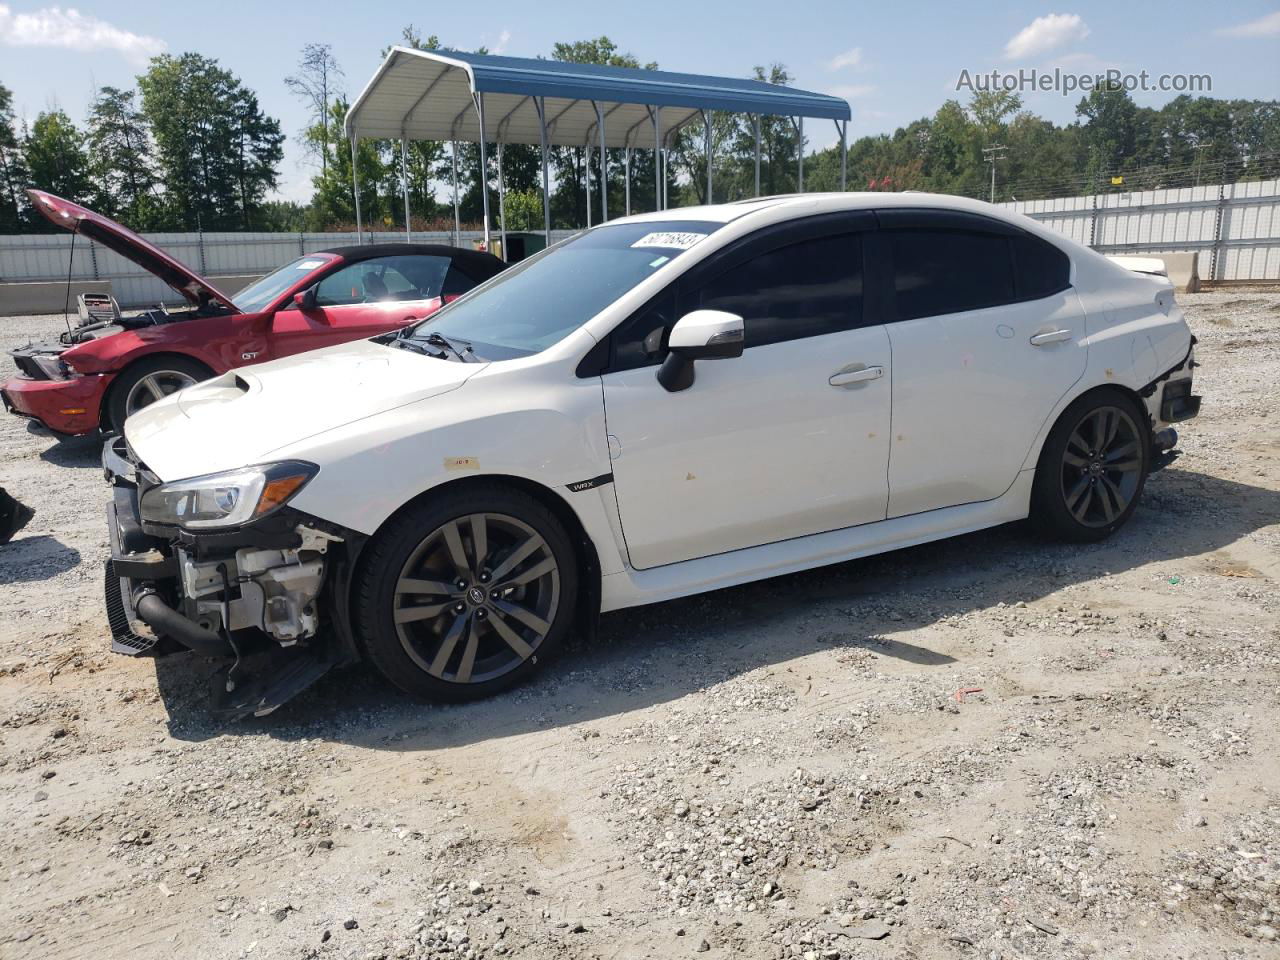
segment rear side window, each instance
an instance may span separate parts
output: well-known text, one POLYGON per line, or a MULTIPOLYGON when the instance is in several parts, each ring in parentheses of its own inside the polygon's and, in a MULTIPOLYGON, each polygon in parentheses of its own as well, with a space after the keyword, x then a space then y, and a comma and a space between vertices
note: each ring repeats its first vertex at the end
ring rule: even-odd
POLYGON ((894 285, 898 321, 959 312, 1010 303, 1017 299, 1009 236, 960 230, 899 230, 888 232, 894 267, 894 285))
POLYGON ((440 294, 445 297, 454 297, 459 296, 475 287, 478 283, 473 278, 459 270, 456 264, 452 264, 449 268, 440 294))
POLYGON ((722 310, 743 316, 746 348, 852 329, 861 323, 863 300, 862 242, 859 235, 847 234, 810 239, 768 251, 724 272, 680 300, 683 312, 697 308, 722 310))
POLYGON ((1048 242, 1028 234, 1021 234, 1011 238, 1014 263, 1014 276, 1017 296, 1019 300, 1039 299, 1065 290, 1070 284, 1070 260, 1066 254, 1048 242))

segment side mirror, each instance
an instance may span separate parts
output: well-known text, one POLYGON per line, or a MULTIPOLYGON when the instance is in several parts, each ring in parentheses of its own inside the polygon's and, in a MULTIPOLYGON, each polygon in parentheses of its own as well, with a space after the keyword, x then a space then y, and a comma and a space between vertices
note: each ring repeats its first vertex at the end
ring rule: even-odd
POLYGON ((316 309, 316 287, 312 286, 301 292, 295 294, 292 299, 292 302, 295 307, 304 312, 312 311, 316 309))
POLYGON ((723 359, 741 356, 744 346, 744 322, 741 316, 723 311, 706 309, 692 311, 681 318, 672 328, 668 342, 668 354, 656 374, 657 381, 670 393, 686 389, 694 382, 694 361, 701 359, 723 359))

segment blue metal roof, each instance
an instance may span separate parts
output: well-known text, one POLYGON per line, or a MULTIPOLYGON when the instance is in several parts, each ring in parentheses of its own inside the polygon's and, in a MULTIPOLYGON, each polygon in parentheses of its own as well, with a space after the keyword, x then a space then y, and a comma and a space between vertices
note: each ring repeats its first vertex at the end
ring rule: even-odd
POLYGON ((852 116, 848 102, 838 97, 755 80, 525 58, 442 51, 446 56, 470 66, 475 91, 494 92, 647 105, 678 106, 721 111, 846 120, 852 116))
POLYGON ((596 103, 607 113, 606 130, 609 146, 645 145, 643 125, 649 107, 663 108, 662 129, 664 136, 706 110, 848 121, 852 115, 847 101, 837 97, 754 80, 438 50, 429 51, 396 46, 352 105, 346 127, 361 136, 477 140, 480 132, 471 105, 474 92, 486 95, 486 139, 538 143, 537 117, 532 98, 545 98, 552 143, 578 144, 595 135, 596 103))

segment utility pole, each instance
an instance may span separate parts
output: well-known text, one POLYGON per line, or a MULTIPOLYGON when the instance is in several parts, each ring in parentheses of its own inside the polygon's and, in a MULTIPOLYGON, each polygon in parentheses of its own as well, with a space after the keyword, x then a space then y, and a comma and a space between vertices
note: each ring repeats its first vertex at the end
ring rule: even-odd
POLYGON ((1210 142, 1201 142, 1194 145, 1193 148, 1196 152, 1195 175, 1195 187, 1200 186, 1201 170, 1201 163, 1203 155, 1203 150, 1212 146, 1210 142))
POLYGON ((996 162, 1005 158, 1006 146, 997 144, 982 149, 984 161, 990 163, 991 167, 991 177, 990 200, 991 204, 995 202, 996 179, 996 162))

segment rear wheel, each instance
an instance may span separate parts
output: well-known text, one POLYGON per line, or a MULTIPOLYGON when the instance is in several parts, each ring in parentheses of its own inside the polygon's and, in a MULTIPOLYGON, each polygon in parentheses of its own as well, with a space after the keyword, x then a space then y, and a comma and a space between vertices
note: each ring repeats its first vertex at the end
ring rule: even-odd
POLYGON ((356 617, 370 660, 394 685, 411 694, 437 700, 460 701, 481 698, 519 683, 557 651, 573 622, 578 586, 576 557, 570 539, 556 517, 535 499, 521 492, 497 486, 470 488, 415 507, 400 517, 370 545, 356 588, 356 617))
POLYGON ((163 356, 141 360, 126 368, 114 382, 107 404, 107 411, 111 429, 120 430, 128 417, 164 397, 213 376, 212 371, 202 363, 183 356, 163 356))
POLYGON ((1144 412, 1128 395, 1110 389, 1091 393, 1073 403, 1064 413, 1047 438, 1037 469, 1033 494, 1032 518, 1043 531, 1058 538, 1075 542, 1089 542, 1105 539, 1126 523, 1136 508, 1148 474, 1150 455, 1150 434, 1144 412))

